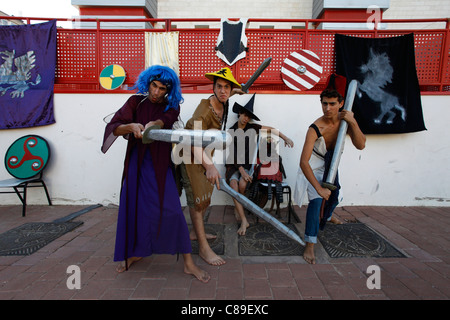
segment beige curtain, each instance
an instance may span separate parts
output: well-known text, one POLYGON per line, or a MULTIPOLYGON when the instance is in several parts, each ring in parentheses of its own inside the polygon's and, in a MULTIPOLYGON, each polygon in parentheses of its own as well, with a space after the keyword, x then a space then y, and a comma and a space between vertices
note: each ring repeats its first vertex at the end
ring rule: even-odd
POLYGON ((161 65, 166 66, 172 68, 179 76, 179 61, 178 46, 179 32, 167 32, 161 33, 149 32, 145 32, 145 69, 153 65, 161 65))

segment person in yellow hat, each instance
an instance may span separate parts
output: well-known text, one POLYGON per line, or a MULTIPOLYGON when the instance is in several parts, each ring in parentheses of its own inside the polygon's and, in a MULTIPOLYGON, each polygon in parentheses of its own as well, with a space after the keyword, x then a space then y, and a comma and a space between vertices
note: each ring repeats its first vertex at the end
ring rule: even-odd
MULTIPOLYGON (((193 147, 190 161, 185 160, 180 166, 181 175, 192 222, 191 239, 198 239, 199 256, 209 264, 216 266, 222 265, 226 262, 213 251, 209 245, 208 240, 216 237, 210 234, 206 234, 204 226, 204 215, 210 204, 213 191, 215 184, 219 190, 219 179, 221 176, 212 161, 212 154, 207 155, 204 149, 197 147, 193 147)), ((207 99, 202 99, 192 116, 186 123, 185 129, 192 129, 201 130, 216 129, 220 130, 225 128, 228 115, 228 101, 231 96, 237 93, 244 94, 239 83, 235 80, 230 69, 226 67, 216 72, 204 74, 207 78, 213 82, 213 94, 207 99)))

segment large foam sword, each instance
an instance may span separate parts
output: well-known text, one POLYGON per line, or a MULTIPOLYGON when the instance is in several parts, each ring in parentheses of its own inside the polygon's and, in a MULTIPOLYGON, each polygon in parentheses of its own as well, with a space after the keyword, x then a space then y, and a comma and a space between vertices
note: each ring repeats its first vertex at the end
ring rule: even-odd
POLYGON ((148 127, 143 133, 142 143, 149 144, 156 140, 166 142, 184 145, 187 145, 205 148, 209 146, 210 148, 223 149, 232 141, 231 135, 227 131, 211 130, 198 130, 178 129, 174 130, 170 129, 162 129, 157 125, 148 127))
MULTIPOLYGON (((216 148, 225 147, 231 142, 231 135, 223 131, 213 130, 188 130, 182 129, 176 130, 160 129, 160 126, 155 125, 148 128, 143 132, 143 143, 146 144, 151 143, 155 140, 167 142, 171 143, 191 145, 191 146, 210 147, 212 143, 216 148)), ((251 212, 269 223, 282 233, 304 246, 305 245, 301 238, 292 230, 290 229, 246 197, 232 189, 222 177, 219 181, 220 190, 223 191, 235 199, 251 212)))
MULTIPOLYGON (((219 181, 220 190, 225 192, 229 195, 235 199, 245 208, 270 224, 282 233, 305 247, 304 241, 292 230, 268 213, 262 208, 257 205, 246 197, 233 189, 226 183, 225 179, 221 178, 219 181)), ((270 63, 272 59, 271 57, 267 57, 261 64, 255 72, 246 83, 242 86, 242 90, 247 93, 249 88, 267 67, 270 63)))
POLYGON ((265 59, 254 73, 246 83, 242 85, 241 90, 247 93, 248 93, 248 90, 250 87, 255 81, 269 65, 272 59, 273 58, 269 57, 265 59))
MULTIPOLYGON (((174 130, 162 129, 158 126, 151 126, 144 131, 142 140, 144 144, 152 143, 155 140, 179 144, 184 144, 194 146, 224 148, 231 142, 231 135, 225 131, 211 130, 192 130, 182 129, 174 130)), ((305 244, 299 236, 294 231, 290 229, 246 197, 232 189, 222 177, 219 181, 220 190, 223 191, 235 199, 251 212, 272 225, 278 230, 295 241, 304 246, 305 244)), ((259 67, 248 81, 242 87, 243 92, 247 92, 249 88, 270 63, 271 58, 267 58, 259 67)))
MULTIPOLYGON (((326 179, 322 182, 322 186, 332 191, 336 189, 335 181, 341 156, 343 152, 347 130, 348 128, 348 124, 345 120, 341 120, 340 125, 338 130, 338 134, 329 169, 326 179)), ((346 98, 344 104, 344 110, 352 110, 353 103, 357 88, 357 80, 352 80, 349 85, 347 92, 346 98)), ((325 199, 323 199, 320 210, 320 224, 324 225, 323 217, 324 213, 325 203, 325 199)))
POLYGON ((225 192, 238 201, 242 206, 250 211, 270 224, 278 230, 293 240, 304 246, 305 244, 301 238, 292 230, 268 213, 262 208, 257 205, 246 197, 238 192, 234 190, 226 183, 225 179, 221 178, 219 181, 220 190, 225 192))
MULTIPOLYGON (((145 144, 151 143, 155 140, 173 143, 204 147, 208 146, 216 148, 220 146, 224 147, 231 142, 231 137, 226 131, 210 130, 197 130, 177 129, 179 130, 162 129, 158 126, 151 126, 144 131, 142 142, 145 144)), ((242 91, 247 92, 250 87, 268 66, 273 58, 267 57, 261 64, 245 84, 241 86, 242 91)))
MULTIPOLYGON (((322 186, 331 190, 335 190, 336 188, 335 184, 334 184, 341 156, 343 152, 347 130, 348 128, 348 124, 345 120, 341 120, 340 125, 338 130, 338 134, 330 166, 326 180, 322 184, 322 186)), ((357 80, 352 80, 349 85, 347 92, 346 98, 344 104, 344 110, 351 111, 353 104, 357 88, 357 80)))

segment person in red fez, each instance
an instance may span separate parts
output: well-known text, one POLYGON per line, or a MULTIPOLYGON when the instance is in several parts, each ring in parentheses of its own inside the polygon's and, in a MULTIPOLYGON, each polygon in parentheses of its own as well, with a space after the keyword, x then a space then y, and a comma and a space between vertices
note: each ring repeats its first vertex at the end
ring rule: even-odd
POLYGON ((309 202, 306 215, 305 238, 306 245, 303 256, 306 262, 311 264, 315 264, 314 244, 317 243, 317 238, 320 221, 320 213, 323 200, 332 201, 329 207, 329 221, 332 223, 343 223, 331 215, 338 203, 337 199, 337 195, 331 199, 332 191, 322 186, 322 181, 325 180, 325 172, 330 161, 327 161, 333 153, 337 138, 341 119, 348 122, 348 133, 354 146, 360 150, 364 149, 366 140, 365 136, 360 129, 352 111, 343 110, 346 81, 345 77, 333 74, 328 80, 326 89, 321 93, 320 98, 323 115, 312 123, 307 131, 305 141, 301 155, 294 196, 294 200, 300 207, 306 194, 308 195, 309 202))

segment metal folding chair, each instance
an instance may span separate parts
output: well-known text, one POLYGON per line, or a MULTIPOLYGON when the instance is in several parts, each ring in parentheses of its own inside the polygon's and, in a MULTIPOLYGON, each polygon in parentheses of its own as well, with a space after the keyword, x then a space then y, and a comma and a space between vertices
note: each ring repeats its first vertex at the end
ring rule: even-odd
MULTIPOLYGON (((260 199, 259 206, 264 207, 268 200, 268 187, 275 189, 275 184, 264 182, 258 181, 258 192, 263 194, 260 199)), ((295 212, 292 206, 291 195, 291 188, 284 180, 281 185, 283 195, 287 195, 288 220, 289 224, 291 221, 291 215, 295 212)), ((271 206, 268 212, 272 212, 272 211, 276 202, 276 216, 281 218, 280 209, 280 202, 276 199, 276 195, 273 193, 272 198, 271 206)))
MULTIPOLYGON (((266 204, 268 200, 269 189, 276 190, 276 184, 264 181, 260 181, 256 180, 253 188, 255 188, 252 193, 253 195, 252 200, 258 205, 263 208, 266 204)), ((294 212, 291 199, 291 187, 283 180, 280 185, 284 200, 284 195, 287 195, 288 219, 288 223, 292 222, 291 221, 291 216, 294 212)), ((271 206, 269 210, 269 214, 273 209, 276 202, 276 215, 279 219, 281 217, 280 210, 280 203, 284 201, 277 201, 275 192, 273 193, 271 206)), ((255 180, 254 171, 258 153, 257 151, 253 160, 253 165, 251 169, 251 174, 255 180)), ((259 136, 257 144, 257 149, 258 151, 260 146, 261 140, 261 136, 259 136)))

